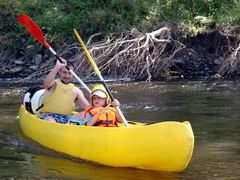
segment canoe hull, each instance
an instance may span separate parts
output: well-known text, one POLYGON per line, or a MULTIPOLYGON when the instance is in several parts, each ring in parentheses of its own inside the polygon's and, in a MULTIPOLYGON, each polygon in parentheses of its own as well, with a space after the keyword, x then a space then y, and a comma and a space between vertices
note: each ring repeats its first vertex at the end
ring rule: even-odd
POLYGON ((37 118, 37 116, 28 113, 22 105, 19 112, 20 118, 20 128, 25 135, 44 146, 59 152, 67 154, 75 157, 109 166, 118 167, 134 167, 148 170, 171 171, 179 172, 185 169, 190 161, 193 152, 194 144, 194 135, 190 123, 186 121, 182 123, 178 122, 170 121, 146 125, 141 124, 133 125, 128 128, 124 127, 114 128, 79 126, 67 124, 51 123, 37 118))

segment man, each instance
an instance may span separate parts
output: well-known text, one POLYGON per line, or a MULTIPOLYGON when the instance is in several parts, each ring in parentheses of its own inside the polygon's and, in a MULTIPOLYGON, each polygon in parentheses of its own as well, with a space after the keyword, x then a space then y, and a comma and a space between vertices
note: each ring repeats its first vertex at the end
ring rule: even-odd
MULTIPOLYGON (((71 116, 72 115, 70 115, 75 108, 75 102, 77 102, 84 110, 91 105, 88 102, 80 89, 70 82, 73 78, 71 73, 67 70, 65 66, 67 65, 66 60, 62 59, 63 63, 57 62, 55 66, 47 76, 44 81, 45 96, 43 100, 43 107, 40 112, 41 112, 40 118, 51 122, 66 123, 67 123, 71 116), (55 79, 58 74, 60 79, 55 80, 55 79)), ((73 69, 72 65, 70 68, 73 69)))

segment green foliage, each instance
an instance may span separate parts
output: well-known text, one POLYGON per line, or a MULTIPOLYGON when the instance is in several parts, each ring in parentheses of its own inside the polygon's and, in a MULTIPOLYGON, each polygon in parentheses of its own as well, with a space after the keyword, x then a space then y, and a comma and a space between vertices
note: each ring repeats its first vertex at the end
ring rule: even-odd
POLYGON ((48 36, 51 40, 58 36, 58 39, 69 39, 73 38, 72 28, 77 28, 85 38, 86 37, 98 32, 108 33, 127 28, 135 27, 141 31, 145 32, 154 30, 163 22, 167 22, 174 23, 186 31, 186 33, 194 35, 199 32, 206 31, 212 28, 209 24, 209 22, 214 22, 218 25, 231 24, 240 22, 240 15, 239 11, 240 7, 240 3, 236 0, 151 0, 0 0, 0 16, 3 20, 0 24, 0 28, 1 32, 4 36, 11 37, 26 33, 16 20, 17 15, 21 13, 25 13, 32 17, 48 36))

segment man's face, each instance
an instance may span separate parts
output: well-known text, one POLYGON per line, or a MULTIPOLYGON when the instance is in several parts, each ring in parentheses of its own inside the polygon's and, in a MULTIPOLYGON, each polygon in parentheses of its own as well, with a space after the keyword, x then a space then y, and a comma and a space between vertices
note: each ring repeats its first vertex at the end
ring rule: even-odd
POLYGON ((73 76, 72 75, 70 72, 71 71, 69 71, 64 67, 62 67, 59 72, 60 79, 65 83, 67 84, 68 83, 71 81, 73 76))

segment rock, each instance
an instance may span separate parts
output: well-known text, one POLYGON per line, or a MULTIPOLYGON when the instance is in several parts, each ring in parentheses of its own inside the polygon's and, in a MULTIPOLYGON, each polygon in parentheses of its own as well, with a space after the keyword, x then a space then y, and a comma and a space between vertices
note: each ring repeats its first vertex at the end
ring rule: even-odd
POLYGON ((205 71, 209 71, 210 70, 209 67, 205 67, 204 69, 205 71))
POLYGON ((34 71, 38 69, 38 66, 34 65, 29 66, 29 68, 33 70, 34 70, 34 71))
POLYGON ((29 45, 28 44, 27 49, 33 49, 35 47, 33 45, 29 45))
POLYGON ((24 47, 20 47, 20 48, 17 53, 16 56, 16 58, 22 57, 26 56, 26 49, 24 47))
POLYGON ((184 61, 182 59, 178 58, 179 59, 175 59, 173 60, 173 64, 175 64, 177 66, 183 66, 184 65, 184 61))
POLYGON ((14 63, 17 65, 21 65, 25 64, 25 62, 19 59, 20 60, 16 60, 14 63))
POLYGON ((183 63, 183 60, 179 58, 177 58, 172 61, 175 63, 183 63))
POLYGON ((24 68, 19 74, 20 77, 25 77, 29 75, 33 72, 33 70, 29 68, 24 68))
POLYGON ((214 64, 219 65, 221 64, 221 60, 217 58, 218 59, 214 59, 214 64))
POLYGON ((36 54, 34 57, 34 63, 37 65, 39 65, 42 61, 43 58, 41 54, 36 54))
POLYGON ((221 74, 220 76, 218 73, 213 75, 212 74, 211 79, 220 79, 221 78, 221 74))
POLYGON ((24 69, 23 67, 14 67, 16 68, 12 68, 3 72, 3 74, 11 74, 18 73, 24 69))
POLYGON ((43 57, 43 59, 48 59, 49 57, 48 53, 47 55, 46 53, 43 57))

